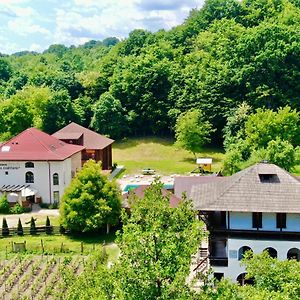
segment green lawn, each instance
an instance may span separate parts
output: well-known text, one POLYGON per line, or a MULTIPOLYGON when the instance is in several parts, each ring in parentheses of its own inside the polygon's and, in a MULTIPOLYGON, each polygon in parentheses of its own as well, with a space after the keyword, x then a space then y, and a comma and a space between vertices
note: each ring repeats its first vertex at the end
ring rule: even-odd
MULTIPOLYGON (((148 168, 155 169, 157 173, 164 175, 173 174, 175 173, 182 174, 189 172, 196 168, 195 157, 190 152, 174 147, 174 140, 165 138, 151 137, 146 138, 132 138, 114 143, 113 150, 113 161, 125 166, 127 174, 141 173, 141 169, 148 168)), ((197 157, 213 157, 213 171, 215 172, 220 170, 222 166, 222 162, 224 154, 222 149, 214 148, 206 148, 203 152, 198 154, 197 157)))
POLYGON ((0 241, 0 258, 4 258, 7 250, 8 255, 14 255, 12 252, 12 242, 22 242, 26 241, 27 252, 35 254, 42 254, 42 250, 41 241, 42 240, 44 247, 45 253, 50 255, 55 254, 61 254, 65 255, 65 253, 76 254, 81 254, 81 242, 83 242, 83 254, 88 254, 96 250, 101 248, 101 246, 105 245, 105 248, 109 256, 109 260, 114 260, 117 258, 119 251, 118 247, 114 243, 115 238, 115 234, 113 233, 108 235, 104 234, 94 235, 84 235, 76 236, 58 235, 20 236, 1 238, 0 241))

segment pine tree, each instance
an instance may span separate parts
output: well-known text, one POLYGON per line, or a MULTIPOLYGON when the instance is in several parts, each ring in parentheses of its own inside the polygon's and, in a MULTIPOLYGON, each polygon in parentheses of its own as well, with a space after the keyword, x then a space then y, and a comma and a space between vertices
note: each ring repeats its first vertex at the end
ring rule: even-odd
POLYGON ((19 235, 23 235, 23 229, 22 224, 20 219, 20 217, 18 221, 17 234, 19 235))
POLYGON ((53 228, 51 225, 49 217, 47 215, 46 224, 46 234, 52 234, 53 228))
POLYGON ((8 236, 9 234, 9 230, 6 219, 7 218, 3 218, 2 229, 2 236, 8 236))

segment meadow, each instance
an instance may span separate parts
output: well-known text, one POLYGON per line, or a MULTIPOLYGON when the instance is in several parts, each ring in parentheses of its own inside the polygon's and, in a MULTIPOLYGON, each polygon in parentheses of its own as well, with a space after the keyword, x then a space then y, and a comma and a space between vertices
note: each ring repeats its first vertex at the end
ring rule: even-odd
MULTIPOLYGON (((176 173, 179 174, 185 174, 192 171, 197 167, 196 162, 196 157, 191 153, 185 150, 177 148, 174 144, 174 140, 169 138, 149 137, 145 137, 141 138, 134 138, 126 139, 114 143, 113 148, 113 161, 118 163, 118 165, 125 165, 125 174, 130 174, 141 173, 141 169, 150 168, 156 170, 157 173, 164 175, 168 175, 176 173)), ((224 158, 224 151, 220 148, 204 148, 202 152, 197 154, 197 157, 209 157, 213 158, 212 172, 219 172, 222 168, 222 162, 224 158)))

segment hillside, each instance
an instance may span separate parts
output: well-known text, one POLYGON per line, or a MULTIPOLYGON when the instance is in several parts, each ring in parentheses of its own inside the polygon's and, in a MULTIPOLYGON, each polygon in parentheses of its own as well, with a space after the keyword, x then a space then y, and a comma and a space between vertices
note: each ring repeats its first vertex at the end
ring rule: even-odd
POLYGON ((245 101, 254 109, 261 107, 276 109, 281 106, 289 105, 299 110, 300 36, 300 4, 296 1, 264 1, 208 0, 201 10, 192 10, 185 22, 169 31, 162 30, 154 33, 142 30, 134 30, 126 40, 120 42, 115 38, 110 38, 101 42, 92 41, 81 46, 68 48, 63 45, 52 45, 43 53, 22 52, 15 55, 5 56, 0 59, 0 138, 4 140, 30 126, 36 126, 47 132, 52 133, 69 122, 74 121, 116 138, 141 134, 172 135, 172 129, 179 114, 193 107, 201 108, 217 130, 213 137, 214 142, 222 142, 222 131, 229 111, 245 101))

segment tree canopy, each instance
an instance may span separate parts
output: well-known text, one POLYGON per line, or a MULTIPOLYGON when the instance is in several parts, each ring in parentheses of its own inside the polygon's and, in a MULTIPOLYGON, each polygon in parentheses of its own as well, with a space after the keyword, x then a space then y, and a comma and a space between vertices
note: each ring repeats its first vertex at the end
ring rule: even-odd
POLYGON ((116 266, 117 278, 120 285, 120 289, 124 292, 125 299, 185 299, 191 291, 185 282, 190 270, 191 256, 197 252, 200 242, 204 235, 203 224, 195 218, 195 213, 192 209, 190 201, 184 200, 175 208, 170 208, 170 196, 163 196, 161 190, 162 184, 156 182, 149 187, 145 192, 144 198, 133 198, 129 200, 131 204, 131 211, 130 215, 122 214, 123 229, 119 234, 117 242, 122 253, 116 266))
MULTIPOLYGON (((300 4, 293 0, 259 0, 251 1, 225 0, 206 0, 202 8, 193 10, 184 22, 168 31, 164 30, 153 32, 138 29, 131 32, 128 38, 121 41, 113 37, 98 41, 93 40, 77 47, 67 47, 63 45, 52 45, 41 54, 27 51, 0 58, 0 102, 14 102, 13 95, 28 87, 37 88, 49 88, 51 95, 45 103, 54 114, 58 113, 58 120, 46 119, 55 126, 39 124, 33 124, 51 133, 67 121, 75 121, 86 126, 90 125, 92 119, 99 119, 93 114, 99 114, 99 110, 92 111, 91 107, 99 107, 99 97, 106 92, 110 92, 111 107, 115 107, 115 100, 119 101, 125 123, 117 121, 114 131, 119 133, 118 138, 127 135, 155 134, 174 135, 174 126, 179 115, 193 109, 200 109, 216 131, 212 138, 212 142, 222 144, 222 134, 229 112, 243 103, 248 103, 252 112, 261 107, 275 111, 280 107, 288 106, 299 111, 300 86, 299 81, 300 67, 300 4), (51 106, 65 103, 65 108, 56 110, 51 106), (62 96, 56 97, 63 89, 67 94, 62 102, 62 96), (81 108, 79 115, 72 111, 81 108), (62 119, 61 114, 66 114, 66 120, 62 119)), ((0 126, 0 134, 3 139, 23 129, 19 127, 12 131, 9 122, 7 126, 0 126)), ((34 102, 31 106, 33 119, 39 119, 38 103, 34 102)), ((25 98, 19 101, 26 102, 25 98)), ((289 141, 294 146, 294 141, 289 141)))
POLYGON ((121 207, 121 198, 120 191, 116 184, 116 183, 109 181, 105 175, 101 174, 101 165, 90 159, 77 174, 73 179, 69 187, 66 189, 61 201, 60 207, 61 223, 64 227, 76 232, 87 232, 98 231, 106 225, 116 225, 119 219, 121 207))
POLYGON ((176 121, 175 130, 176 144, 180 147, 192 152, 195 156, 195 153, 201 152, 203 146, 210 141, 210 135, 214 130, 209 122, 205 120, 203 114, 201 110, 194 109, 180 115, 176 121))

